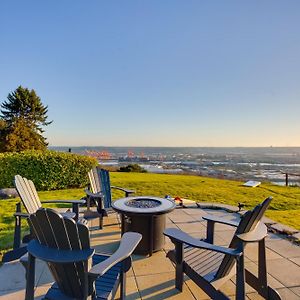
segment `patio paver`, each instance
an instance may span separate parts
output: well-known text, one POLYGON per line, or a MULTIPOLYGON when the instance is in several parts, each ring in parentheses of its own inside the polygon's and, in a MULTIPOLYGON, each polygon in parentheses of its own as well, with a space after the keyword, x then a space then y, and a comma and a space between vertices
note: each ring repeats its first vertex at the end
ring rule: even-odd
MULTIPOLYGON (((133 255, 133 268, 129 271, 127 281, 127 299, 138 299, 157 300, 162 299, 205 300, 210 298, 186 276, 182 294, 176 290, 174 284, 175 274, 173 264, 165 257, 168 250, 173 248, 173 245, 167 237, 164 250, 154 253, 152 257, 147 257, 139 255, 133 255)), ((278 290, 283 299, 300 299, 300 247, 295 245, 276 234, 270 234, 266 241, 269 279, 270 285, 278 290)), ((207 213, 214 214, 233 220, 238 219, 238 214, 230 213, 220 210, 202 210, 198 208, 188 208, 186 209, 177 209, 167 215, 167 227, 179 228, 198 238, 204 238, 206 232, 205 223, 200 218, 207 213)), ((25 270, 18 261, 1 266, 0 271, 0 299, 24 299, 25 283, 25 270)), ((105 221, 104 230, 97 230, 98 220, 93 220, 90 225, 93 229, 90 234, 92 246, 99 252, 111 254, 116 250, 119 244, 120 236, 120 229, 116 214, 111 214, 105 221)), ((38 266, 36 278, 36 299, 41 299, 42 295, 47 291, 53 279, 44 263, 38 262, 38 266)), ((232 239, 233 231, 230 227, 221 225, 216 227, 215 242, 220 245, 226 245, 232 239)), ((257 268, 257 246, 254 244, 247 247, 245 265, 254 272, 257 268)), ((221 290, 234 300, 235 288, 234 278, 226 283, 221 290)), ((250 287, 246 287, 247 299, 263 299, 250 287)))

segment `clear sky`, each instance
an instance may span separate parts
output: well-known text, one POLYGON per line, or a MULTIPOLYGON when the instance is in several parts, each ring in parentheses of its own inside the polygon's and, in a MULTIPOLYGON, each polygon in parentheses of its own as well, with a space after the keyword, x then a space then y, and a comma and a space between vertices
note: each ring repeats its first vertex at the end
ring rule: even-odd
POLYGON ((9 93, 20 85, 35 89, 44 104, 49 105, 49 119, 54 120, 45 133, 51 145, 162 146, 300 146, 300 0, 209 1, 191 0, 168 0, 80 1, 2 0, 0 4, 0 102, 4 101, 9 93))

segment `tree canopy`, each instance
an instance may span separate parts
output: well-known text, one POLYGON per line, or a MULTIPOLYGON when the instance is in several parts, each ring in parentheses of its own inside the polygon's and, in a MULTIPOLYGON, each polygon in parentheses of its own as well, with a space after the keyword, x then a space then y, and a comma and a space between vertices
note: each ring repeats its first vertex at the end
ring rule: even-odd
POLYGON ((42 135, 44 131, 42 126, 46 126, 52 123, 52 121, 48 122, 47 117, 48 107, 43 105, 40 98, 32 88, 32 90, 19 86, 16 90, 8 95, 7 100, 1 104, 0 127, 0 151, 4 152, 11 151, 21 151, 30 149, 41 150, 45 150, 48 144, 45 137, 42 135))

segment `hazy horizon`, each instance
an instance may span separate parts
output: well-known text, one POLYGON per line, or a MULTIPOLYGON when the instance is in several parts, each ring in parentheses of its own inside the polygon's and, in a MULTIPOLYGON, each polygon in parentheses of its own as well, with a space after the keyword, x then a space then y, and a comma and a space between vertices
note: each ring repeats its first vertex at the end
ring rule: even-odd
POLYGON ((89 148, 94 147, 98 147, 117 148, 125 148, 129 147, 138 148, 184 148, 300 148, 300 146, 134 146, 126 145, 122 146, 102 145, 48 145, 48 148, 57 147, 63 147, 61 148, 70 147, 79 147, 77 148, 84 147, 89 147, 89 148))

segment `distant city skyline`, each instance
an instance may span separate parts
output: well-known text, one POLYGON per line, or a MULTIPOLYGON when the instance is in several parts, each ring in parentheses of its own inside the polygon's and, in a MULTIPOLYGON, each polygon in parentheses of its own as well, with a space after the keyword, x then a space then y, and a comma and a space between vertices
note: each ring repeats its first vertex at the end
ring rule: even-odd
POLYGON ((300 2, 295 0, 281 1, 196 1, 165 0, 109 2, 93 0, 87 2, 61 1, 42 2, 37 0, 25 1, 12 0, 0 3, 0 103, 6 100, 8 94, 21 85, 35 90, 49 110, 49 119, 54 122, 44 129, 50 146, 89 146, 226 147, 287 147, 300 146, 300 34, 300 2))

